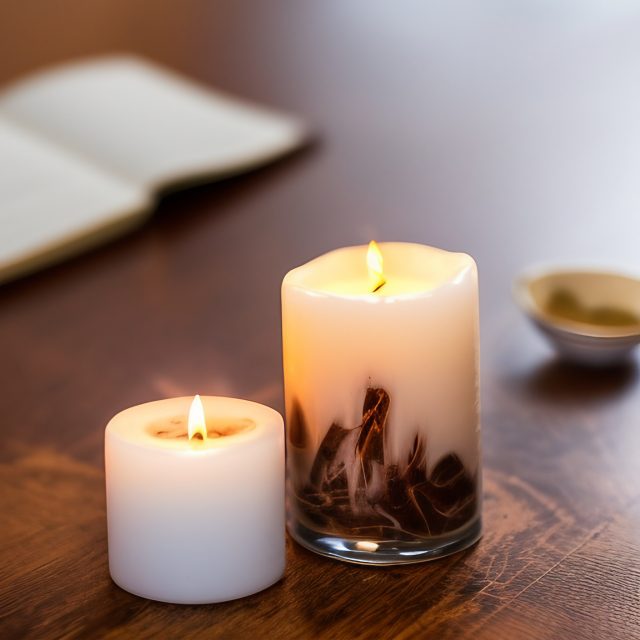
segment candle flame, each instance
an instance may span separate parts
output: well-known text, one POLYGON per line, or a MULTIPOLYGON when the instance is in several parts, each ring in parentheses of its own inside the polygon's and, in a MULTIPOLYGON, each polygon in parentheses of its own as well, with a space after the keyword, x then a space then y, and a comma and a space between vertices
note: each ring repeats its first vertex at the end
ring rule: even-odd
POLYGON ((207 430, 204 412, 204 410, 200 396, 196 394, 191 404, 188 419, 188 436, 189 440, 196 438, 206 441, 207 439, 207 430))
POLYGON ((376 242, 372 240, 369 244, 367 254, 367 264, 371 286, 371 291, 374 292, 378 291, 386 282, 383 273, 383 259, 382 254, 376 242))

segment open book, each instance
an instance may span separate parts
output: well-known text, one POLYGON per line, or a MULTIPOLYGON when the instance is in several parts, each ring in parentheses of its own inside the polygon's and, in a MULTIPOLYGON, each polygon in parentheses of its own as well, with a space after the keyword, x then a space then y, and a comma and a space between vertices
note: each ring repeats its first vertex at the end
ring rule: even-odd
POLYGON ((167 187, 235 174, 267 162, 298 147, 305 139, 305 129, 299 120, 246 104, 198 85, 143 60, 123 55, 80 62, 37 74, 0 92, 0 283, 107 240, 142 222, 151 213, 156 195, 167 187))

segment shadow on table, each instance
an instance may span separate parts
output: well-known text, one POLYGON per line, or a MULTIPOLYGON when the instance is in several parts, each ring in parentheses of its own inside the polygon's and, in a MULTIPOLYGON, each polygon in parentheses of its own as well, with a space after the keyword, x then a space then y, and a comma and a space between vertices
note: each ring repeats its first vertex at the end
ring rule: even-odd
POLYGON ((615 366, 603 368, 586 367, 568 363, 558 360, 552 360, 537 367, 522 378, 522 390, 528 395, 549 402, 559 403, 596 402, 617 397, 634 386, 638 378, 638 365, 635 360, 615 366))

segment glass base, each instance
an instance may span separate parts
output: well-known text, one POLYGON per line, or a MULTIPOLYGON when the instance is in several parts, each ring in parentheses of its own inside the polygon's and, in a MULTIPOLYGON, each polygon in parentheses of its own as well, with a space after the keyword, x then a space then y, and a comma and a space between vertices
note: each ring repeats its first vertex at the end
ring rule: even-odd
POLYGON ((321 555, 351 563, 383 566, 408 564, 428 561, 444 557, 463 550, 471 546, 479 540, 482 534, 481 518, 479 516, 458 529, 443 535, 414 541, 379 539, 357 539, 345 538, 311 530, 297 521, 288 523, 288 531, 295 541, 307 549, 321 555))

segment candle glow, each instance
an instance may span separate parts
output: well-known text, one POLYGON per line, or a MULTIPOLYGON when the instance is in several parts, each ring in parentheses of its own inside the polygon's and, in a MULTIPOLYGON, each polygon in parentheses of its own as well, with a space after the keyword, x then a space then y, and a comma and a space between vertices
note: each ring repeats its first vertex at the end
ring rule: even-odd
POLYGON ((191 404, 188 419, 188 439, 190 440, 198 438, 205 442, 208 437, 204 410, 200 396, 196 394, 191 404))
POLYGON ((383 259, 382 254, 376 242, 372 240, 369 244, 367 254, 367 263, 369 278, 371 285, 371 292, 377 292, 380 288, 386 284, 386 280, 383 274, 383 259))

